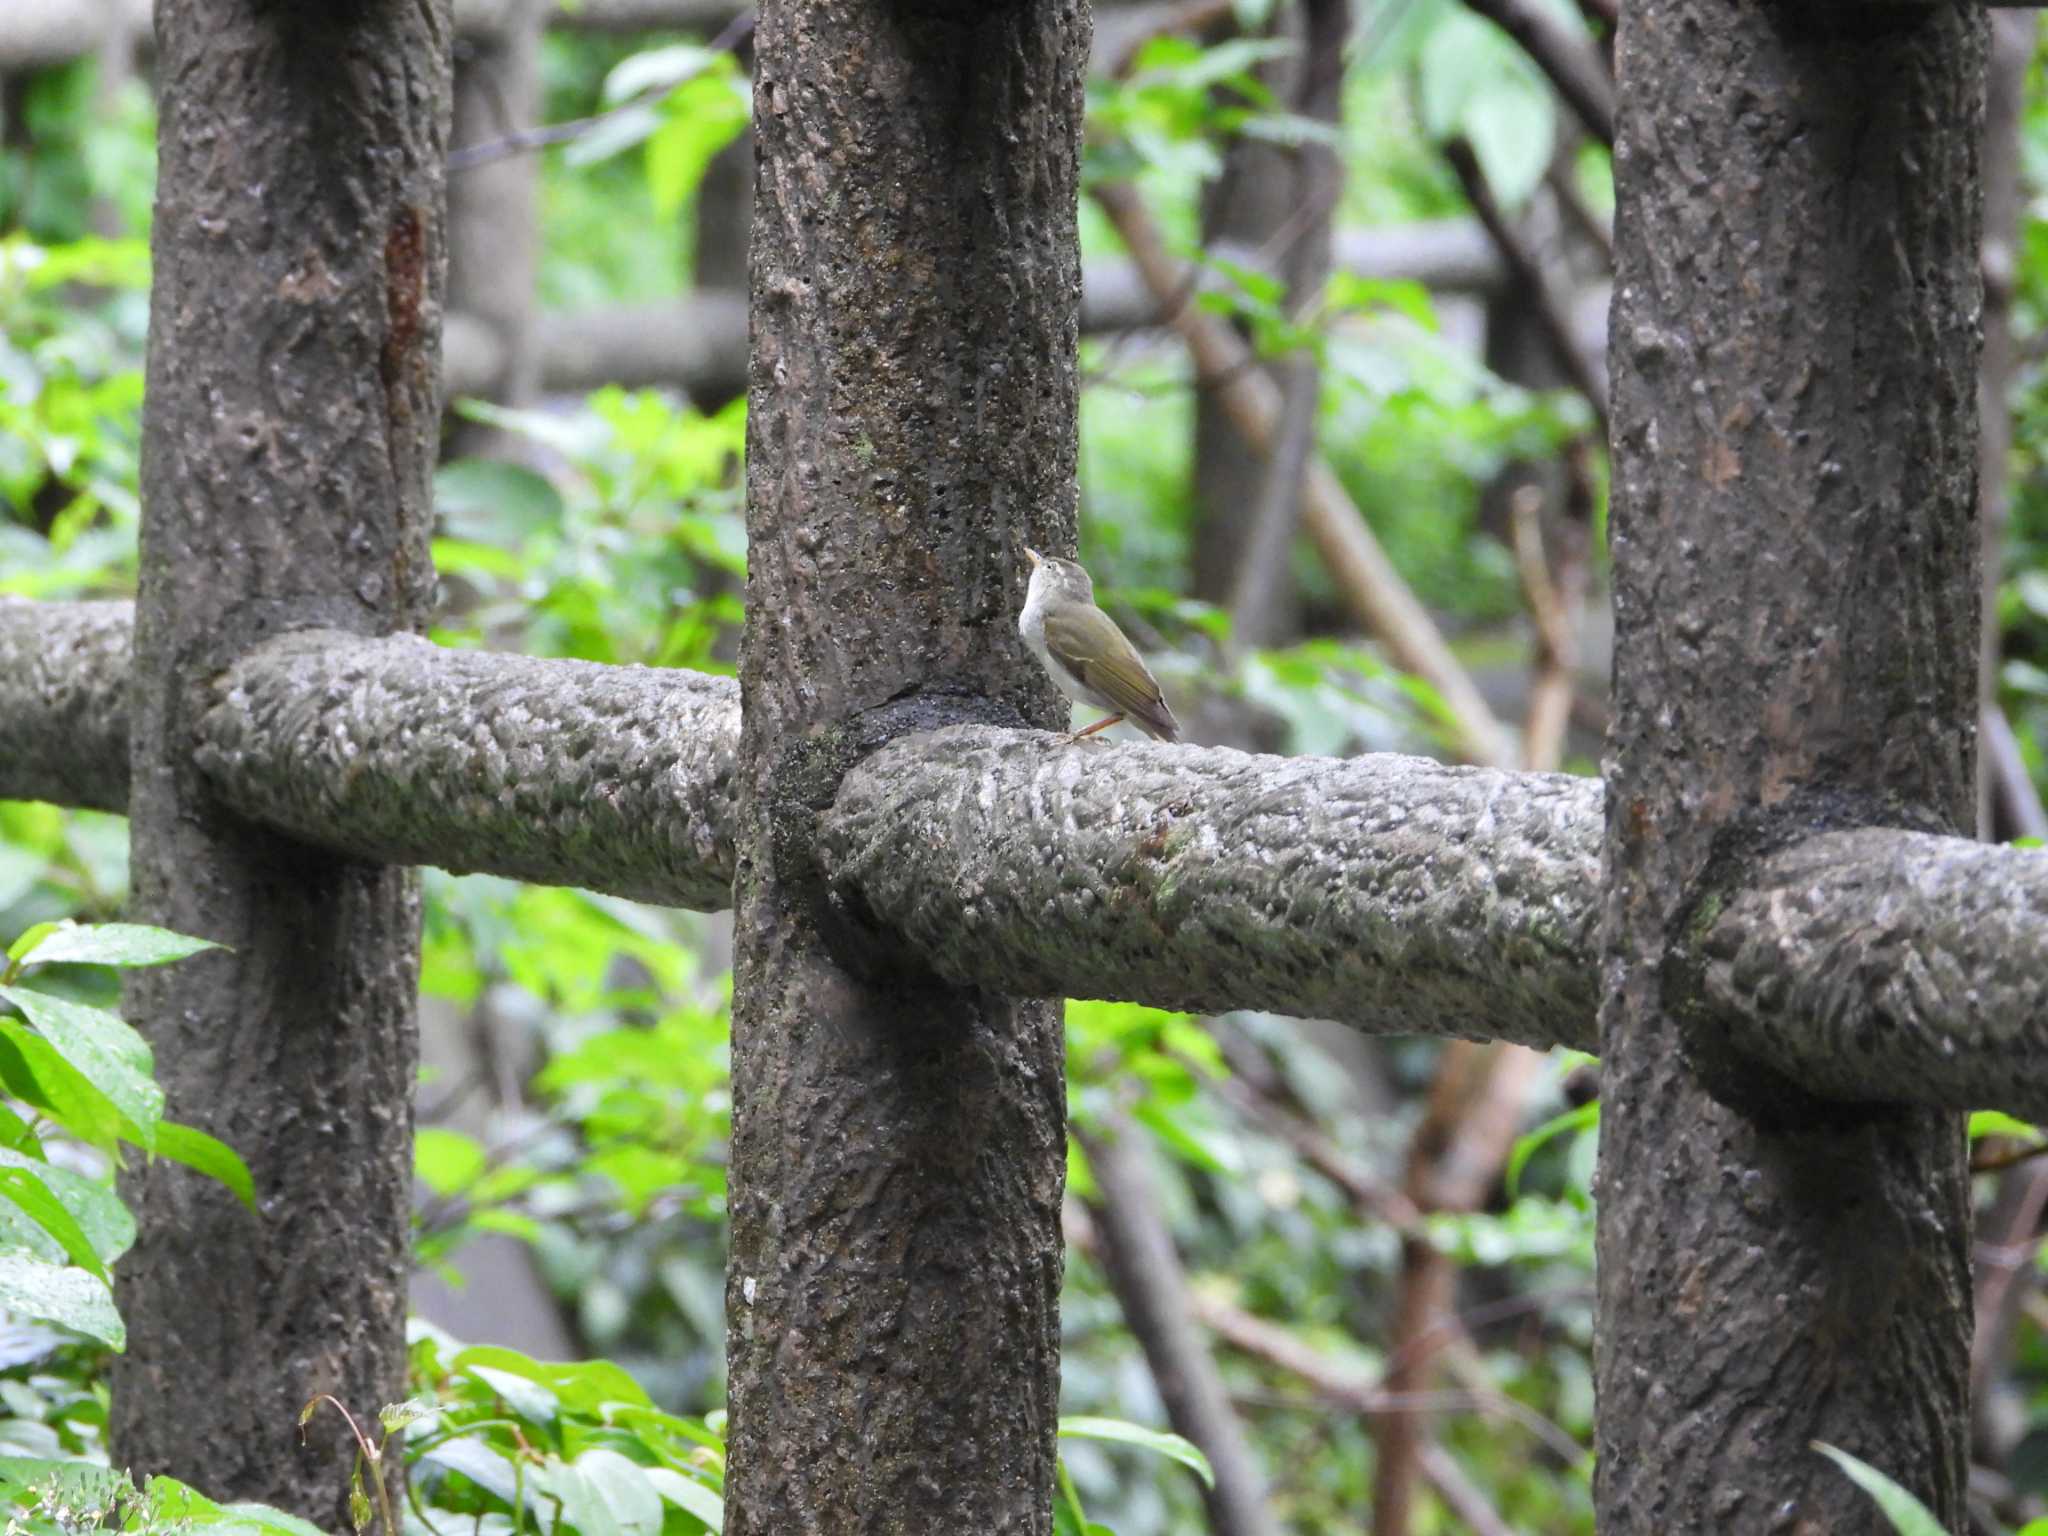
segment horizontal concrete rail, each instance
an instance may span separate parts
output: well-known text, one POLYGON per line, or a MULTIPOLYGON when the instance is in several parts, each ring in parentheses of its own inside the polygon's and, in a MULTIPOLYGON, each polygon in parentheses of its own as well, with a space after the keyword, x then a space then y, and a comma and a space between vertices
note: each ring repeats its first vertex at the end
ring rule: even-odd
MULTIPOLYGON (((535 341, 543 390, 578 394, 611 382, 632 387, 672 385, 701 400, 724 401, 745 390, 748 334, 745 295, 704 290, 672 302, 605 306, 541 314, 535 341)), ((1345 233, 1338 241, 1336 260, 1345 271, 1372 279, 1415 282, 1440 295, 1493 293, 1505 280, 1496 247, 1476 220, 1456 219, 1345 233)), ((1161 326, 1166 320, 1133 262, 1104 257, 1085 264, 1081 327, 1090 335, 1161 326)), ((487 390, 504 372, 503 344, 488 322, 472 314, 451 315, 444 334, 444 377, 452 396, 487 390)), ((1596 352, 1604 345, 1604 306, 1592 308, 1581 344, 1596 352)), ((1225 252, 1227 258, 1255 264, 1256 252, 1225 252)))
MULTIPOLYGON (((1203 1011, 1247 1008, 1335 1019, 1369 1031, 1503 1038, 1533 1045, 1595 1046, 1601 791, 1594 780, 1442 765, 1400 756, 1289 759, 1208 748, 1085 742, 976 725, 896 739, 851 767, 808 836, 839 916, 879 957, 898 946, 949 978, 1019 995, 1102 996, 1203 1011)), ((481 871, 705 909, 725 906, 733 873, 732 802, 739 706, 731 682, 689 673, 442 650, 418 639, 304 631, 266 643, 218 678, 199 729, 199 761, 225 800, 251 819, 369 858, 481 871)), ((2048 854, 1880 827, 1797 836, 1729 871, 1667 963, 1701 1038, 1825 1098, 1999 1108, 2048 1121, 2048 854)), ((125 798, 126 606, 0 603, 0 795, 119 809, 125 798)))

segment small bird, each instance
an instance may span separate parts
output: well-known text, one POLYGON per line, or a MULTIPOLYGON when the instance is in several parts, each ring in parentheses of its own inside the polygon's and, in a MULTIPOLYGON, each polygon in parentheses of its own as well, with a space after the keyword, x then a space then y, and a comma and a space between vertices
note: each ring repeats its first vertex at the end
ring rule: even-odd
POLYGON ((1026 599, 1019 621, 1019 632, 1057 686, 1073 701, 1112 712, 1105 718, 1068 737, 1074 742, 1127 719, 1154 739, 1178 742, 1180 728, 1146 662, 1113 620, 1095 605, 1091 577, 1076 561, 1041 556, 1027 547, 1024 552, 1032 567, 1026 599))

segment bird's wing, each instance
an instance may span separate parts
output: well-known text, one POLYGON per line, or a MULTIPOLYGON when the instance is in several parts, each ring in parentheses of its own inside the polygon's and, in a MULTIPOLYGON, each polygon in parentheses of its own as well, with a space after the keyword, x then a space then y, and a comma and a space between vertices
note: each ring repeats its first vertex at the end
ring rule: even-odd
POLYGON ((1045 617, 1044 638, 1048 653, 1073 678, 1112 711, 1121 712, 1159 740, 1177 741, 1179 728, 1157 682, 1134 647, 1110 618, 1093 606, 1071 605, 1045 617))

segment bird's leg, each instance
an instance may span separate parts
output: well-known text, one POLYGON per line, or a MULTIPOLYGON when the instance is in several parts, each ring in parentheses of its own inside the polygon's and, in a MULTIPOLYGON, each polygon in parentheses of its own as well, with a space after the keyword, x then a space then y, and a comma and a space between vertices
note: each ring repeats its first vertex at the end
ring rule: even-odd
POLYGON ((1124 721, 1126 717, 1121 712, 1099 720, 1079 731, 1070 733, 1066 739, 1069 744, 1076 742, 1124 721))

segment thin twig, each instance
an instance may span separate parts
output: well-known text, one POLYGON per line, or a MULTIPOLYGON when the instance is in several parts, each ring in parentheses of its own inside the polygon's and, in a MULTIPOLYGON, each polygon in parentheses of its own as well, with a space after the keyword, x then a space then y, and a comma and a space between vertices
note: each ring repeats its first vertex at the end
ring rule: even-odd
POLYGON ((2027 1145, 2005 1153, 1973 1159, 1969 1167, 1972 1174, 2005 1171, 2041 1157, 2048 1152, 2048 1140, 2027 1145))
MULTIPOLYGON (((1451 652, 1435 623, 1403 581, 1334 474, 1318 456, 1310 461, 1303 520, 1346 604, 1364 627, 1382 640, 1396 665, 1426 682, 1442 700, 1465 758, 1485 764, 1508 767, 1516 760, 1512 744, 1467 671, 1451 652)), ((1248 443, 1257 451, 1271 453, 1281 413, 1277 387, 1258 369, 1239 370, 1251 350, 1226 322, 1190 304, 1168 317, 1189 348, 1198 378, 1214 380, 1237 374, 1216 389, 1218 399, 1248 443)), ((1091 189, 1096 200, 1118 230, 1148 286, 1162 303, 1182 286, 1182 265, 1172 257, 1141 195, 1127 182, 1104 182, 1091 189)))
POLYGON ((1470 143, 1456 138, 1444 146, 1445 157, 1459 179, 1469 204, 1491 235, 1516 284, 1523 290, 1561 368, 1594 410, 1602 438, 1608 437, 1609 412, 1606 385, 1593 361, 1579 347, 1571 325, 1569 301, 1542 262, 1508 220, 1494 196, 1470 143))
MULTIPOLYGON (((2048 1143, 2024 1148, 2016 1158, 1989 1165, 2008 1169, 1974 1246, 1974 1324, 1970 1368, 1973 1404, 1984 1405, 2009 1362, 2016 1339, 2016 1325, 2027 1299, 2036 1289, 2038 1268, 2034 1261, 2040 1246, 2039 1228, 2043 1213, 2048 1210, 2048 1169, 2037 1166, 2018 1171, 2019 1164, 2048 1150, 2048 1143)), ((1973 1165, 1973 1173, 1986 1165, 1973 1165)))
POLYGON ((1523 485, 1513 492, 1509 501, 1512 543, 1519 574, 1535 631, 1530 698, 1524 732, 1524 766, 1535 771, 1555 771, 1562 761, 1575 689, 1574 673, 1577 663, 1576 619, 1583 596, 1582 565, 1570 560, 1561 579, 1553 577, 1542 537, 1542 493, 1535 485, 1523 485))
POLYGON ((1205 1452, 1215 1481, 1205 1492, 1211 1529, 1220 1536, 1280 1536, 1266 1496, 1264 1478, 1206 1344, 1191 1324, 1186 1276, 1159 1204, 1142 1135, 1121 1115, 1098 1132, 1076 1127, 1074 1135, 1086 1153, 1099 1195, 1089 1208, 1098 1256, 1143 1352, 1173 1427, 1205 1452))
POLYGON ((1614 265, 1614 236, 1611 220, 1593 209, 1574 179, 1569 156, 1557 156, 1547 169, 1545 179, 1567 220, 1602 256, 1604 270, 1611 272, 1614 265))
POLYGON ((1615 94, 1613 80, 1589 37, 1571 30, 1540 0, 1465 0, 1470 9, 1494 23, 1514 39, 1545 74, 1596 139, 1610 147, 1614 142, 1615 94))
POLYGON ((2048 839, 2048 810, 2044 810, 2042 799, 2027 770, 2018 739, 2005 712, 1993 703, 1982 711, 1980 722, 1980 745, 2006 829, 2013 837, 2028 836, 2048 839))
POLYGON ((1314 1126, 1233 1074, 1222 1078, 1213 1085, 1222 1099, 1287 1143, 1310 1166, 1337 1186, 1360 1213, 1369 1215, 1404 1233, 1419 1227, 1421 1214, 1405 1194, 1377 1179, 1350 1158, 1314 1126))
MULTIPOLYGON (((1512 1146, 1528 1092, 1542 1068, 1543 1057, 1521 1048, 1459 1041, 1445 1048, 1424 1114, 1413 1135, 1404 1190, 1420 1211, 1467 1212, 1481 1206, 1512 1146)), ((1392 1394, 1412 1393, 1426 1388, 1444 1318, 1450 1315, 1455 1274, 1449 1261, 1420 1229, 1404 1237, 1402 1269, 1384 1386, 1392 1394)), ((1372 1528, 1376 1536, 1405 1536, 1411 1527, 1414 1490, 1427 1423, 1419 1414, 1377 1419, 1373 1427, 1376 1451, 1372 1528)))
MULTIPOLYGON (((1276 643, 1275 620, 1288 576, 1288 557, 1298 525, 1305 473, 1315 445, 1319 414, 1321 369, 1313 348, 1303 347, 1281 367, 1280 426, 1268 459, 1230 600, 1233 645, 1240 650, 1276 643)), ((1307 324, 1319 301, 1330 267, 1331 221, 1342 183, 1342 166, 1328 143, 1305 138, 1292 157, 1297 209, 1306 216, 1301 233, 1288 244, 1286 313, 1297 327, 1307 324)), ((1295 110, 1302 118, 1334 127, 1341 119, 1344 44, 1350 27, 1348 0, 1303 0, 1305 35, 1295 110)))
POLYGON ((1470 1528, 1475 1536, 1516 1536, 1479 1486, 1466 1475, 1462 1467, 1441 1443, 1433 1439, 1422 1444, 1418 1459, 1424 1476, 1436 1489, 1452 1512, 1470 1528))
POLYGON ((1583 1463, 1588 1453, 1560 1424, 1506 1394, 1495 1391, 1454 1390, 1402 1393, 1389 1391, 1378 1378, 1344 1369, 1288 1330, 1198 1289, 1191 1296, 1196 1317, 1231 1346, 1301 1379, 1325 1406, 1373 1419, 1462 1410, 1493 1412, 1526 1428, 1568 1467, 1583 1463))

